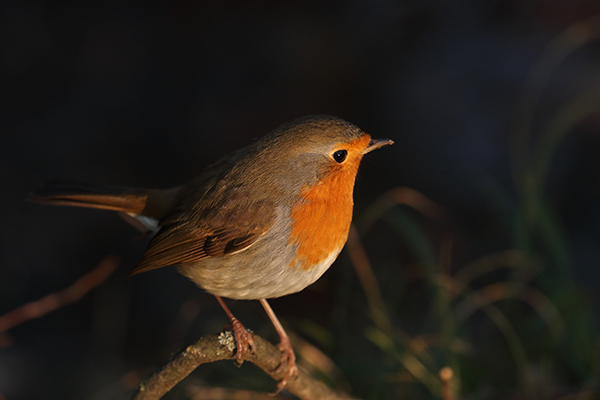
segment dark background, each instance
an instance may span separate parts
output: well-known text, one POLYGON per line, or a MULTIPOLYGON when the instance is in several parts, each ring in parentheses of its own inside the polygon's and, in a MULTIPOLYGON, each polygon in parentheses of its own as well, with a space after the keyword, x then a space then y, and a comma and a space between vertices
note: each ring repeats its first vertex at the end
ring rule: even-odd
MULTIPOLYGON (((215 159, 251 142, 278 125, 309 113, 335 114, 358 125, 376 138, 391 138, 397 143, 364 159, 355 190, 356 216, 359 218, 387 189, 410 186, 441 206, 448 218, 439 224, 411 214, 430 236, 436 254, 440 236, 451 237, 457 249, 451 261, 453 269, 488 254, 521 246, 514 222, 522 200, 511 168, 518 160, 510 145, 528 88, 548 65, 546 47, 568 28, 574 35, 598 28, 599 20, 575 25, 600 12, 600 2, 590 1, 393 1, 318 2, 230 1, 113 2, 6 1, 0 7, 0 314, 68 286, 111 253, 122 257, 119 271, 80 302, 14 328, 0 349, 0 399, 126 399, 137 379, 167 359, 181 345, 207 333, 217 333, 228 321, 212 297, 200 291, 170 268, 124 279, 123 276, 138 261, 148 239, 135 239, 139 235, 113 213, 48 207, 23 202, 26 195, 52 178, 114 185, 166 188, 186 181, 215 159)), ((401 373, 403 365, 387 360, 384 352, 371 344, 364 334, 370 323, 366 303, 345 252, 318 284, 296 295, 271 302, 289 329, 313 343, 341 367, 345 389, 364 398, 426 398, 432 395, 401 373), (340 340, 363 346, 354 360, 351 350, 335 343, 324 346, 307 326, 317 325, 340 340), (341 329, 339 308, 347 301, 364 315, 341 329), (357 365, 371 368, 368 380, 357 365)), ((565 249, 568 273, 559 276, 582 298, 574 302, 598 353, 598 306, 600 301, 599 121, 597 112, 575 120, 552 157, 551 170, 544 183, 544 204, 548 205, 565 249)), ((591 39, 559 59, 532 114, 532 146, 546 137, 555 117, 584 91, 600 87, 600 43, 591 39)), ((385 219, 364 239, 391 313, 412 310, 395 323, 414 336, 437 328, 418 322, 420 296, 386 296, 398 289, 390 277, 400 278, 410 261, 404 255, 407 241, 386 228, 385 219)), ((464 362, 463 398, 495 398, 503 387, 506 398, 523 394, 510 362, 500 364, 508 377, 483 366, 503 340, 478 346, 480 324, 464 328, 482 361, 464 362)), ((242 369, 219 364, 200 367, 190 382, 205 385, 273 390, 274 384, 247 365, 242 369)), ((594 387, 596 361, 575 367, 577 355, 572 360, 560 361, 550 380, 561 390, 549 390, 547 399, 579 391, 586 383, 594 387)), ((232 310, 250 328, 274 341, 276 336, 257 302, 233 302, 232 310)), ((543 265, 553 265, 553 249, 534 245, 530 248, 543 265)), ((542 349, 532 359, 532 375, 541 359, 569 359, 542 349)), ((561 309, 550 285, 536 284, 561 309)), ((516 313, 524 320, 534 318, 520 310, 516 313)))

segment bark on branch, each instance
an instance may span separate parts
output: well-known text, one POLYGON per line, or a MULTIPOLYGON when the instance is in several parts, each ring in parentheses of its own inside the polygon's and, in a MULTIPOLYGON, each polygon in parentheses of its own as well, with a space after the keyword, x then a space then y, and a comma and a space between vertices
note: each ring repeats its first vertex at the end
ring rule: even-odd
MULTIPOLYGON (((201 364, 222 360, 234 360, 235 350, 235 340, 231 331, 225 331, 220 334, 204 336, 178 353, 166 364, 154 372, 139 386, 138 390, 132 398, 134 400, 152 400, 159 399, 201 364)), ((299 369, 299 373, 287 382, 286 389, 291 393, 305 400, 317 399, 331 400, 352 399, 349 396, 335 392, 323 383, 299 369)), ((285 369, 277 371, 281 357, 281 352, 268 341, 254 334, 255 350, 246 354, 245 362, 252 362, 277 381, 281 380, 285 374, 285 369)))

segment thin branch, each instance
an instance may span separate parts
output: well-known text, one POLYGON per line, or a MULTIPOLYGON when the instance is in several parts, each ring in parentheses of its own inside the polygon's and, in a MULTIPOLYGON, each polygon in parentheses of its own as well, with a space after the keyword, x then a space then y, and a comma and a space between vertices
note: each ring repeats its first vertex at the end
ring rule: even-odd
MULTIPOLYGON (((236 347, 232 331, 226 331, 216 335, 208 335, 201 338, 195 343, 188 346, 172 358, 168 363, 151 374, 139 387, 132 400, 154 400, 159 399, 200 365, 221 360, 234 360, 236 347)), ((349 396, 335 392, 323 383, 300 369, 297 375, 291 378, 285 387, 288 391, 302 399, 310 400, 315 399, 331 400, 352 399, 349 396)), ((286 373, 286 369, 277 370, 281 359, 281 352, 273 345, 254 333, 254 340, 255 346, 252 352, 246 354, 245 361, 252 362, 272 377, 275 381, 280 381, 286 373)))
POLYGON ((12 311, 0 316, 0 334, 5 332, 29 320, 38 318, 64 306, 76 302, 96 287, 105 281, 119 266, 119 261, 116 256, 112 255, 107 257, 102 261, 92 270, 80 278, 68 287, 60 291, 53 293, 42 298, 24 305, 12 311))
POLYGON ((446 366, 441 369, 439 373, 442 385, 441 387, 442 393, 442 400, 454 400, 453 389, 453 385, 454 371, 450 367, 446 366))

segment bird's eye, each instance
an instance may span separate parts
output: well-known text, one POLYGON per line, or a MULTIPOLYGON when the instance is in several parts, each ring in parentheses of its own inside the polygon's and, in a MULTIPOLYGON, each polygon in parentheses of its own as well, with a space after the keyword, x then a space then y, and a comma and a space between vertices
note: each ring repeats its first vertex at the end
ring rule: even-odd
POLYGON ((334 160, 338 163, 342 163, 346 158, 348 153, 347 150, 337 150, 339 151, 335 151, 332 156, 334 160))

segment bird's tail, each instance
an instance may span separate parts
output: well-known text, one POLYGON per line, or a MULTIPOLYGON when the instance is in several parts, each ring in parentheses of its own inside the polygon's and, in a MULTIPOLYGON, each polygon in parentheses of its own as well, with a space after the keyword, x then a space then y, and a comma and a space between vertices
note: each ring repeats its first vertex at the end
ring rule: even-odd
POLYGON ((82 184, 58 181, 54 181, 48 183, 39 190, 30 194, 26 200, 41 204, 83 207, 117 211, 137 215, 145 215, 144 210, 147 204, 148 198, 152 193, 158 191, 147 189, 133 189, 129 188, 82 184))

